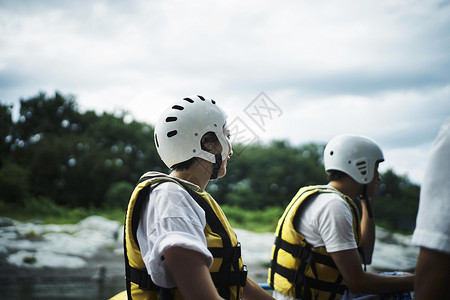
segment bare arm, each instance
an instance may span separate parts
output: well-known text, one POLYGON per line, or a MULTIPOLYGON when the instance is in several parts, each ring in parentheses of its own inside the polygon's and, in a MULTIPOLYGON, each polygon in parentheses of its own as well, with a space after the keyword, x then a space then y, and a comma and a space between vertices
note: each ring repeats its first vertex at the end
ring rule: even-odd
POLYGON ((360 258, 356 249, 352 249, 348 250, 340 251, 330 253, 332 257, 343 277, 351 293, 372 293, 376 294, 391 293, 413 290, 414 275, 400 276, 389 276, 365 272, 362 270, 360 258))
POLYGON ((204 259, 203 255, 197 252, 180 247, 172 247, 164 251, 165 259, 174 280, 184 299, 189 300, 211 300, 222 299, 218 293, 211 278, 209 270, 204 259))
POLYGON ((361 257, 362 263, 367 264, 371 264, 375 241, 375 232, 374 209, 374 198, 369 198, 369 202, 370 208, 372 212, 372 217, 369 216, 367 204, 363 199, 361 202, 362 211, 361 228, 361 241, 360 246, 363 253, 361 257))
POLYGON ((247 282, 244 288, 243 295, 243 299, 249 300, 253 299, 256 300, 263 299, 261 300, 267 299, 267 300, 271 299, 275 299, 258 285, 255 281, 250 278, 247 278, 247 282))
POLYGON ((426 299, 450 299, 448 289, 450 277, 450 254, 447 254, 422 247, 421 247, 417 263, 415 285, 415 299, 419 300, 426 299))

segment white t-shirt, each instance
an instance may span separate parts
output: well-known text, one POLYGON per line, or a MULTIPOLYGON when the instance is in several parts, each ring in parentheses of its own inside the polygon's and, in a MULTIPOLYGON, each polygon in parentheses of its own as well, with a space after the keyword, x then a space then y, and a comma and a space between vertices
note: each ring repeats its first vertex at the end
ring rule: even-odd
POLYGON ((184 188, 173 182, 165 182, 156 186, 149 195, 150 199, 143 207, 139 224, 137 230, 137 238, 146 268, 154 283, 165 288, 172 288, 176 286, 165 262, 162 258, 165 250, 171 247, 176 246, 199 252, 203 254, 208 267, 212 266, 213 256, 207 248, 206 238, 204 232, 206 224, 205 212, 188 193, 184 188))
MULTIPOLYGON (((353 230, 353 218, 350 208, 344 199, 334 193, 320 193, 313 199, 305 206, 303 211, 299 215, 299 219, 294 221, 297 230, 305 237, 306 241, 314 247, 325 246, 328 252, 334 252, 357 248, 353 230)), ((273 295, 276 300, 292 300, 292 298, 274 291, 273 295)))
POLYGON ((419 207, 416 223, 416 227, 413 234, 412 243, 416 245, 421 246, 450 254, 450 154, 450 117, 443 124, 437 137, 434 143, 428 160, 423 182, 421 187, 419 207))

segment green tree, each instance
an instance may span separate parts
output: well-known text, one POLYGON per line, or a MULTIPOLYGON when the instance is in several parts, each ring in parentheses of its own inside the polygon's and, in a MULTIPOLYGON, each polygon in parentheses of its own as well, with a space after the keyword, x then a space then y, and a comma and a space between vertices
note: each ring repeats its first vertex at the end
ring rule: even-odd
POLYGON ((239 155, 233 156, 230 160, 227 176, 221 179, 211 186, 209 190, 222 204, 237 205, 245 209, 259 209, 271 206, 285 206, 292 198, 300 187, 305 185, 325 183, 326 175, 321 166, 321 146, 310 144, 299 147, 292 147, 285 141, 273 141, 267 146, 256 144, 246 146, 240 145, 233 146, 239 155))
POLYGON ((2 166, 0 168, 0 202, 11 203, 23 204, 25 200, 29 197, 29 193, 28 174, 27 170, 20 166, 8 160, 2 162, 2 166))
POLYGON ((135 186, 126 181, 121 181, 112 184, 105 194, 106 198, 105 202, 105 206, 109 208, 120 208, 126 211, 127 207, 130 196, 135 186))
MULTIPOLYGON (((168 172, 160 159, 153 142, 154 127, 148 124, 129 120, 129 114, 125 111, 98 114, 93 111, 79 112, 74 96, 57 93, 51 96, 41 93, 29 99, 20 99, 19 122, 12 122, 11 107, 0 104, 0 191, 0 202, 30 204, 26 207, 34 207, 40 203, 37 199, 44 199, 64 206, 85 208, 118 207, 125 208, 134 184, 143 173, 149 170, 168 172)), ((327 179, 322 160, 324 145, 310 144, 294 146, 283 140, 278 140, 267 144, 233 145, 235 153, 229 162, 228 175, 209 184, 207 189, 219 203, 229 205, 237 216, 239 210, 257 210, 274 207, 275 215, 287 205, 300 187, 313 184, 327 184, 327 179)), ((398 176, 391 169, 384 174, 380 196, 375 205, 377 221, 393 230, 412 231, 418 206, 419 186, 412 184, 406 177, 398 176)))
POLYGON ((34 196, 47 196, 57 203, 74 207, 78 206, 89 207, 101 207, 105 202, 105 194, 114 183, 124 181, 134 184, 142 173, 151 169, 161 170, 165 169, 159 157, 153 144, 153 127, 147 124, 136 122, 125 122, 127 112, 104 113, 100 116, 91 110, 81 114, 77 108, 75 98, 71 96, 65 96, 59 93, 49 97, 43 93, 27 100, 21 99, 19 122, 14 124, 17 137, 11 147, 11 153, 14 158, 15 163, 27 170, 29 182, 29 193, 34 196))
POLYGON ((398 176, 391 170, 387 170, 382 176, 382 183, 380 189, 380 195, 375 203, 375 208, 377 220, 385 227, 389 228, 395 231, 399 231, 411 233, 415 227, 415 221, 417 213, 419 200, 420 187, 410 182, 406 176, 398 176))
MULTIPOLYGON (((9 156, 10 148, 15 139, 14 134, 14 125, 12 119, 12 114, 11 112, 12 106, 8 105, 4 105, 0 103, 0 157, 3 158, 9 156)), ((0 167, 2 162, 0 160, 0 167)))

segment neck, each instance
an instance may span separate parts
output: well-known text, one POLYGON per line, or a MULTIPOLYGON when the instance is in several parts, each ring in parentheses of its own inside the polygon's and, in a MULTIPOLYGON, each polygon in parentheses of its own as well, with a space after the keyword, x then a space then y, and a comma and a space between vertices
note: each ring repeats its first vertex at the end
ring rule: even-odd
POLYGON ((204 162, 200 162, 192 165, 189 169, 180 171, 175 170, 170 173, 171 176, 185 180, 197 185, 203 189, 205 189, 207 185, 210 180, 210 175, 212 171, 212 166, 208 165, 206 161, 204 162))
POLYGON ((357 200, 361 192, 361 188, 360 184, 356 182, 356 181, 349 177, 346 177, 339 180, 331 181, 327 184, 330 186, 338 190, 342 193, 348 196, 354 200, 357 200))

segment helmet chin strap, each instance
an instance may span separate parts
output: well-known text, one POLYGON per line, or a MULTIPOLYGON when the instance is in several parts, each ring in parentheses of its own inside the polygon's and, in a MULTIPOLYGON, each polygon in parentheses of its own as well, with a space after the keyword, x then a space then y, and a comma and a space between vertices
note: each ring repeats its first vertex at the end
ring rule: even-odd
POLYGON ((364 184, 363 187, 362 195, 362 199, 361 200, 365 201, 366 205, 366 206, 368 213, 369 218, 373 218, 373 213, 371 207, 370 202, 368 198, 367 191, 367 184, 364 184))
POLYGON ((212 173, 210 177, 211 180, 216 179, 217 179, 218 173, 222 164, 222 158, 221 154, 216 154, 215 157, 215 163, 213 165, 213 169, 212 173))

